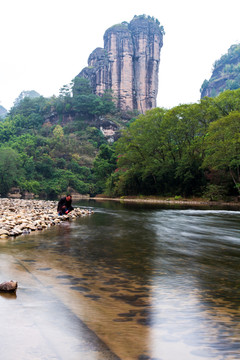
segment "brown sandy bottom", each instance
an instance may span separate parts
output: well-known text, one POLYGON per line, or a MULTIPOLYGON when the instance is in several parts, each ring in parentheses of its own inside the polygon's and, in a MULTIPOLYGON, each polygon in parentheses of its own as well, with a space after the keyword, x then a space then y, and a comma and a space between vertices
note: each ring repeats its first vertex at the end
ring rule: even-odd
POLYGON ((59 359, 108 360, 106 359, 139 360, 235 360, 239 345, 240 323, 234 321, 239 314, 239 310, 229 307, 227 301, 212 299, 210 295, 202 293, 192 287, 188 293, 182 287, 172 288, 163 281, 159 287, 158 274, 149 282, 121 273, 118 267, 107 267, 104 263, 80 262, 67 255, 60 256, 53 251, 38 250, 37 253, 27 249, 23 253, 0 254, 0 277, 5 280, 10 276, 20 284, 16 295, 8 295, 0 294, 1 324, 0 339, 2 359, 11 360, 16 358, 26 360, 59 359))

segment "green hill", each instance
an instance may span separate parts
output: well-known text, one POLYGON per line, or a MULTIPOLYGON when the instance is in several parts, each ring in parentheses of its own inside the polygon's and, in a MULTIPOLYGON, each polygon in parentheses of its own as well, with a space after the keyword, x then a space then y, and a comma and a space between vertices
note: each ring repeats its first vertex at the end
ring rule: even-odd
POLYGON ((6 117, 0 123, 0 194, 5 197, 12 186, 20 188, 21 193, 31 192, 42 197, 55 198, 60 194, 66 192, 70 188, 81 194, 95 194, 102 191, 103 182, 97 182, 107 176, 109 172, 113 171, 114 167, 107 162, 103 172, 99 172, 105 160, 110 160, 112 153, 110 149, 110 143, 118 136, 117 132, 131 120, 130 112, 127 119, 125 112, 124 117, 116 108, 111 93, 105 92, 102 96, 98 96, 93 93, 88 80, 75 78, 72 84, 63 86, 58 97, 45 98, 41 96, 22 96, 11 109, 6 117), (96 156, 101 153, 104 158, 102 163, 98 167, 98 175, 94 169, 96 156))
POLYGON ((234 90, 240 88, 240 44, 235 44, 230 47, 227 53, 223 55, 220 59, 215 62, 214 65, 212 75, 209 80, 204 80, 200 90, 202 99, 204 96, 213 97, 226 90, 234 90))

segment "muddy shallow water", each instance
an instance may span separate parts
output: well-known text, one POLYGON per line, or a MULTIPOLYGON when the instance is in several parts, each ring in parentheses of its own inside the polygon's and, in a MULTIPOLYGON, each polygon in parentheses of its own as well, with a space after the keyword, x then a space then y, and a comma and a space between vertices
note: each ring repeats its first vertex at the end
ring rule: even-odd
POLYGON ((203 209, 149 206, 103 202, 98 204, 92 201, 81 205, 94 209, 94 214, 71 222, 67 222, 43 232, 0 241, 0 282, 13 279, 18 281, 19 285, 16 295, 0 294, 0 305, 1 323, 0 332, 1 360, 21 359, 101 360, 113 359, 132 360, 238 360, 240 352, 240 210, 203 209))

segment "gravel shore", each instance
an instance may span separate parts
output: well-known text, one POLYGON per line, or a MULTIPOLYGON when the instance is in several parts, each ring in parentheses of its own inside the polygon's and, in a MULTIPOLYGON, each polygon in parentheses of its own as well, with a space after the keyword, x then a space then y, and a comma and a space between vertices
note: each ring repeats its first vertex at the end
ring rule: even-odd
POLYGON ((11 236, 17 236, 23 234, 27 234, 33 231, 37 231, 45 229, 58 224, 64 221, 74 219, 81 216, 89 215, 92 213, 91 210, 76 208, 67 215, 59 216, 57 212, 57 201, 33 200, 16 199, 4 198, 0 198, 0 238, 5 238, 11 236))

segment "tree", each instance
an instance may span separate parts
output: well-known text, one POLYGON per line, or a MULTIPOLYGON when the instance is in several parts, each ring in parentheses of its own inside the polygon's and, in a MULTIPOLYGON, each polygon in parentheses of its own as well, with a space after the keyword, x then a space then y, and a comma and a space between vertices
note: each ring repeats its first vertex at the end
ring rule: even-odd
POLYGON ((62 141, 64 136, 64 132, 62 126, 58 124, 59 125, 56 125, 53 131, 53 135, 54 139, 58 142, 62 141))
POLYGON ((116 157, 113 148, 106 144, 102 144, 100 147, 100 150, 94 162, 94 166, 93 171, 96 183, 96 192, 98 193, 103 191, 105 187, 105 184, 106 180, 116 168, 116 157))
POLYGON ((214 99, 214 103, 216 107, 219 111, 219 117, 225 116, 229 114, 232 111, 240 111, 240 89, 236 89, 238 90, 229 90, 225 91, 219 95, 219 96, 214 99))
POLYGON ((240 112, 231 112, 228 116, 221 118, 210 124, 208 133, 206 137, 206 152, 204 161, 203 166, 215 169, 223 169, 229 172, 234 183, 234 184, 240 194, 240 112))
POLYGON ((73 82, 69 83, 71 84, 62 85, 64 86, 60 89, 59 93, 59 97, 62 98, 66 98, 70 99, 72 96, 72 92, 73 82))
POLYGON ((77 174, 75 174, 68 170, 60 169, 56 169, 53 175, 50 179, 45 179, 42 183, 43 187, 42 188, 47 196, 51 198, 55 198, 60 194, 65 192, 66 193, 68 188, 70 187, 82 194, 87 194, 89 191, 89 184, 88 184, 84 182, 79 178, 77 174))
POLYGON ((25 97, 16 105, 12 108, 11 109, 9 113, 11 117, 17 114, 20 114, 27 117, 33 114, 41 114, 42 111, 47 101, 44 97, 40 96, 35 98, 25 97))
POLYGON ((116 111, 116 106, 113 100, 113 91, 111 90, 105 90, 105 91, 101 97, 102 101, 102 114, 115 113, 116 111))
POLYGON ((117 189, 124 189, 124 183, 126 183, 125 189, 133 194, 140 192, 144 194, 160 194, 179 193, 185 195, 189 195, 199 191, 204 182, 204 174, 201 168, 203 153, 202 135, 205 133, 207 127, 206 123, 204 107, 202 104, 192 104, 188 105, 181 105, 167 111, 163 109, 154 109, 141 116, 133 123, 129 127, 117 142, 116 149, 119 156, 118 161, 119 186, 115 176, 115 181, 117 189))
POLYGON ((18 153, 14 150, 10 148, 1 148, 0 151, 0 192, 2 196, 6 196, 9 190, 12 186, 17 184, 18 174, 18 162, 19 158, 18 153))
POLYGON ((75 97, 81 95, 88 95, 92 94, 92 90, 90 82, 88 79, 81 77, 75 77, 72 82, 72 89, 73 97, 75 97))
POLYGON ((47 179, 52 177, 53 176, 54 168, 54 162, 52 158, 48 155, 47 154, 43 154, 36 162, 36 169, 43 177, 47 179))
POLYGON ((103 115, 108 113, 112 113, 116 111, 115 105, 113 101, 113 94, 111 90, 107 90, 100 96, 94 94, 89 80, 81 77, 76 77, 73 81, 73 87, 72 89, 73 97, 72 101, 73 105, 73 110, 81 114, 81 115, 90 117, 103 115))
POLYGON ((115 179, 116 185, 118 181, 121 186, 116 186, 123 191, 125 182, 128 193, 136 194, 136 192, 150 193, 155 193, 160 191, 160 188, 163 184, 163 174, 167 172, 166 168, 170 165, 165 162, 168 150, 166 140, 165 142, 167 129, 164 125, 164 116, 166 112, 165 109, 157 108, 147 112, 145 115, 140 115, 138 119, 131 124, 123 133, 121 138, 117 141, 116 148, 116 154, 118 155, 117 166, 117 172, 119 175, 119 180, 115 179))

